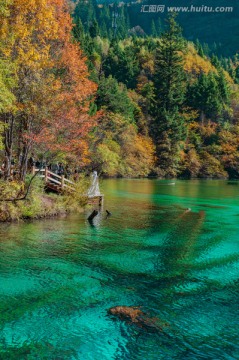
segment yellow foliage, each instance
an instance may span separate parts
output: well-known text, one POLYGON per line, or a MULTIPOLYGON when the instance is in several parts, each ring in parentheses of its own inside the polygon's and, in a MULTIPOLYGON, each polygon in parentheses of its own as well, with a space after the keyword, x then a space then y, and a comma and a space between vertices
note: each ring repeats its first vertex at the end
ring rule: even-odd
POLYGON ((194 122, 198 117, 199 114, 197 110, 192 109, 188 107, 183 109, 183 113, 182 114, 184 119, 186 123, 194 123, 194 122))
POLYGON ((209 137, 217 132, 216 131, 216 130, 218 126, 219 125, 213 122, 209 121, 207 124, 203 125, 200 126, 200 131, 202 136, 209 137))
POLYGON ((1 51, 6 58, 10 58, 18 65, 26 64, 33 69, 42 69, 42 67, 49 66, 50 61, 49 50, 50 50, 49 41, 53 41, 57 39, 58 33, 58 26, 55 15, 55 8, 52 1, 44 0, 13 0, 8 9, 11 15, 8 17, 0 15, 0 39, 2 42, 2 46, 1 51))
POLYGON ((184 56, 184 60, 185 60, 184 64, 184 68, 186 72, 191 73, 194 75, 197 75, 203 72, 207 75, 210 71, 215 72, 217 72, 215 68, 208 59, 205 59, 198 55, 197 51, 193 45, 189 43, 188 48, 188 50, 184 56))
POLYGON ((139 62, 142 68, 145 72, 145 73, 149 74, 153 74, 154 73, 155 61, 153 53, 151 53, 148 51, 146 51, 145 47, 141 47, 139 55, 139 62))
MULTIPOLYGON (((202 72, 206 74, 210 72, 218 73, 217 69, 212 65, 209 59, 201 57, 197 52, 193 44, 194 43, 188 43, 188 47, 187 49, 188 51, 183 55, 184 57, 184 69, 186 72, 195 76, 199 75, 202 72)), ((227 71, 223 70, 224 75, 227 81, 231 84, 235 83, 227 71)))

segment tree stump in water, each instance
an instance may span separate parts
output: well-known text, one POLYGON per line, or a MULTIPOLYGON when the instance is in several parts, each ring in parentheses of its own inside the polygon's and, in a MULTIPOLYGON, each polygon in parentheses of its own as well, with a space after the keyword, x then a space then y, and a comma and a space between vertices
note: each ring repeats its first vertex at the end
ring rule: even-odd
POLYGON ((98 215, 98 211, 96 210, 94 210, 88 218, 88 221, 91 222, 93 221, 94 217, 98 215))

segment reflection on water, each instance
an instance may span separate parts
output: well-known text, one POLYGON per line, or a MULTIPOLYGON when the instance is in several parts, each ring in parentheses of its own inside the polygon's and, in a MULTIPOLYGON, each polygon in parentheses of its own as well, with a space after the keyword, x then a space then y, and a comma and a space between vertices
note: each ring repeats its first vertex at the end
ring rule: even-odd
POLYGON ((88 209, 86 213, 62 219, 16 224, 5 224, 0 227, 0 359, 63 359, 97 360, 112 359, 134 359, 138 360, 179 359, 185 360, 204 359, 239 359, 238 332, 239 258, 238 227, 239 211, 239 188, 222 181, 178 181, 172 186, 169 181, 143 180, 106 180, 103 185, 106 201, 104 208, 90 225, 85 219, 93 209, 88 209), (163 323, 170 324, 162 331, 151 331, 108 316, 107 310, 116 305, 140 306, 143 312, 163 323), (107 216, 106 209, 113 215, 107 216))

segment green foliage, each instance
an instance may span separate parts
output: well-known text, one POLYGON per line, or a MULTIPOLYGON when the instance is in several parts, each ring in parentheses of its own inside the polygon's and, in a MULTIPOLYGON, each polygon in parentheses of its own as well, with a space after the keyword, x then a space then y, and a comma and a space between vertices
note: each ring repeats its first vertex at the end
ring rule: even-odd
MULTIPOLYGON (((236 78, 236 71, 239 61, 236 56, 233 62, 228 59, 220 59, 215 55, 207 58, 210 51, 207 45, 196 42, 195 47, 191 44, 187 46, 174 17, 170 17, 167 31, 158 38, 145 38, 134 36, 130 38, 112 38, 109 22, 104 32, 108 38, 104 40, 100 35, 92 38, 87 29, 79 38, 88 56, 91 77, 99 84, 96 101, 97 108, 104 112, 97 128, 92 135, 92 158, 91 168, 97 167, 105 176, 129 176, 149 174, 152 170, 161 177, 170 177, 183 176, 188 178, 202 175, 211 177, 213 169, 219 177, 226 176, 223 167, 232 176, 236 175, 237 157, 227 156, 222 149, 218 133, 233 116, 232 99, 238 91, 235 87, 233 94, 230 76, 225 69, 236 78), (156 146, 156 168, 152 166, 153 150, 147 160, 141 155, 147 153, 140 147, 140 151, 136 150, 136 140, 139 144, 144 136, 149 141, 149 133, 155 142, 150 147, 156 146), (212 162, 210 156, 220 163, 219 168, 212 162), (137 168, 132 162, 143 165, 137 168), (205 152, 210 155, 205 157, 205 152)), ((101 23, 98 19, 104 19, 105 27, 112 17, 111 9, 105 6, 93 13, 99 25, 101 35, 101 23)), ((155 35, 161 33, 160 20, 154 19, 151 23, 155 35)), ((95 112, 93 103, 91 113, 95 112)))
POLYGON ((174 176, 177 174, 176 168, 178 163, 177 158, 178 142, 185 138, 185 134, 184 119, 181 113, 185 97, 185 74, 183 66, 183 58, 181 54, 184 50, 185 44, 181 34, 181 30, 176 23, 174 15, 168 19, 169 25, 168 31, 164 32, 161 38, 160 44, 156 52, 156 57, 155 72, 153 80, 154 84, 155 103, 152 111, 155 118, 154 131, 154 135, 157 145, 158 164, 162 171, 165 175, 174 176), (167 171, 165 162, 167 157, 172 159, 172 164, 167 166, 167 171), (165 148, 165 140, 167 144, 167 151, 165 148))
POLYGON ((151 25, 151 33, 153 37, 157 37, 158 33, 156 27, 155 22, 156 21, 152 20, 151 25))
POLYGON ((120 169, 121 160, 120 151, 120 146, 116 141, 106 138, 103 142, 97 146, 96 155, 98 162, 100 166, 100 171, 105 174, 109 176, 116 176, 120 173, 119 169, 120 169))
POLYGON ((202 73, 199 77, 193 84, 188 86, 188 90, 187 97, 188 105, 195 109, 200 110, 202 116, 206 115, 205 116, 209 118, 219 118, 223 111, 229 103, 230 97, 230 92, 229 87, 226 81, 223 71, 220 68, 218 75, 212 72, 207 75, 202 73))
MULTIPOLYGON (((172 177, 181 176, 188 177, 205 176, 205 177, 239 176, 237 169, 239 165, 238 143, 235 139, 239 136, 237 128, 238 110, 238 88, 236 84, 239 80, 239 58, 227 59, 217 57, 220 46, 212 43, 211 48, 198 40, 195 45, 191 44, 186 45, 174 16, 169 18, 167 29, 162 33, 164 26, 163 19, 152 13, 149 18, 140 13, 140 4, 123 5, 119 6, 99 5, 96 0, 77 1, 74 12, 74 23, 73 34, 86 56, 91 79, 98 84, 97 97, 91 101, 89 112, 92 116, 100 109, 98 124, 90 135, 91 161, 86 168, 96 168, 106 176, 148 176, 152 171, 162 177, 172 177), (116 34, 112 26, 114 12, 118 12, 116 34)), ((23 216, 32 217, 43 208, 46 213, 51 213, 50 205, 58 212, 74 203, 76 208, 85 201, 79 195, 85 187, 81 178, 78 192, 66 194, 57 199, 53 196, 47 197, 38 189, 34 188, 29 197, 31 204, 25 203, 16 207, 23 216)), ((14 106, 14 99, 11 90, 14 86, 14 64, 5 64, 0 58, 0 112, 14 106)), ((6 5, 10 0, 4 0, 0 6, 0 13, 6 11, 6 5)), ((3 118, 0 124, 0 135, 3 130, 3 118)), ((182 21, 182 17, 178 16, 178 21, 182 21)), ((64 153, 61 160, 66 160, 64 153)))
POLYGON ((0 182, 0 191, 1 195, 0 208, 0 221, 6 221, 15 220, 19 218, 19 208, 18 204, 10 201, 9 202, 1 201, 4 199, 15 199, 19 197, 23 194, 24 188, 24 184, 13 181, 11 182, 6 182, 2 180, 0 182))
POLYGON ((118 114, 108 113, 102 117, 98 127, 93 134, 94 138, 92 149, 93 168, 97 168, 101 174, 109 176, 127 176, 131 177, 146 176, 150 173, 154 165, 154 147, 150 138, 141 135, 137 133, 137 129, 135 125, 129 123, 127 119, 118 114))
POLYGON ((156 59, 154 79, 153 80, 155 88, 155 104, 154 111, 156 118, 156 137, 160 138, 160 134, 164 131, 170 131, 170 137, 179 140, 182 138, 183 120, 180 113, 184 100, 185 88, 185 75, 183 67, 183 57, 179 52, 183 52, 185 45, 181 35, 181 31, 175 21, 174 16, 169 19, 169 29, 162 35, 159 47, 156 52, 156 59))
POLYGON ((76 182, 75 191, 66 191, 61 195, 53 194, 46 194, 44 190, 45 185, 42 179, 36 177, 32 183, 27 198, 24 200, 16 200, 21 198, 25 195, 31 176, 27 176, 26 183, 13 181, 9 182, 4 181, 0 181, 0 190, 1 194, 0 209, 0 221, 10 221, 22 219, 32 219, 53 216, 59 214, 64 214, 71 211, 80 211, 85 204, 86 206, 86 197, 85 195, 89 186, 89 182, 83 174, 81 174, 76 182), (3 201, 5 200, 13 200, 11 201, 3 201))
MULTIPOLYGON (((74 13, 74 18, 80 18, 84 24, 85 30, 89 32, 89 26, 95 17, 100 27, 100 32, 101 36, 106 36, 112 39, 113 35, 112 21, 114 11, 118 12, 116 35, 118 39, 128 37, 131 29, 139 28, 148 36, 159 36, 164 28, 165 14, 151 13, 146 14, 141 12, 141 2, 131 2, 130 6, 127 6, 127 1, 123 2, 116 2, 117 6, 113 9, 112 5, 112 1, 100 1, 100 7, 97 2, 92 0, 86 1, 81 0, 76 2, 77 4, 74 13), (154 21, 155 26, 151 25, 154 21)), ((178 21, 184 30, 184 36, 188 39, 195 41, 200 40, 200 46, 197 50, 200 56, 211 56, 213 52, 218 55, 230 56, 234 55, 238 48, 237 40, 239 35, 238 19, 236 15, 238 8, 238 4, 237 0, 230 0, 229 6, 234 8, 234 12, 214 13, 205 13, 195 12, 192 14, 185 12, 179 14, 178 21), (223 27, 217 25, 223 23, 223 27)), ((175 0, 172 4, 168 2, 168 6, 189 6, 192 4, 187 4, 181 0, 175 0)), ((193 6, 198 7, 202 6, 201 0, 194 0, 193 6)), ((215 7, 215 0, 207 0, 207 6, 215 7)), ((221 7, 225 7, 225 2, 222 0, 218 0, 216 6, 221 7)))
POLYGON ((133 121, 134 117, 134 105, 128 96, 127 92, 127 88, 122 84, 118 84, 117 80, 110 75, 108 78, 102 77, 100 80, 97 93, 97 98, 96 103, 99 108, 103 108, 110 112, 121 114, 130 121, 133 121))
POLYGON ((1 15, 8 16, 9 14, 8 7, 12 2, 12 0, 1 0, 0 7, 0 15, 3 14, 1 15))
POLYGON ((98 23, 96 19, 93 19, 93 20, 89 28, 89 33, 92 38, 93 38, 99 35, 99 27, 98 23))
POLYGON ((42 180, 36 178, 33 182, 28 196, 27 196, 26 200, 17 200, 24 196, 26 192, 28 185, 28 179, 25 184, 21 182, 13 181, 9 182, 3 181, 0 182, 1 195, 0 210, 0 221, 18 220, 21 218, 33 218, 38 217, 44 215, 45 209, 42 203, 42 199, 44 187, 42 180), (9 201, 3 201, 4 199, 9 201))
POLYGON ((123 46, 122 48, 121 43, 113 42, 103 64, 103 70, 106 76, 113 74, 117 81, 124 83, 128 88, 135 88, 136 84, 136 79, 139 74, 139 62, 135 54, 134 49, 131 45, 123 46))
POLYGON ((65 189, 65 190, 62 197, 62 204, 63 208, 70 212, 75 211, 81 211, 83 206, 84 207, 87 203, 87 199, 86 195, 90 185, 89 179, 86 177, 84 173, 80 173, 79 175, 78 173, 77 179, 72 179, 74 182, 74 190, 69 189, 65 189))
POLYGON ((165 130, 161 135, 156 145, 157 147, 157 164, 156 171, 157 175, 161 178, 176 178, 179 172, 180 157, 179 152, 179 145, 172 140, 169 135, 165 130))
POLYGON ((6 61, 2 61, 0 57, 0 114, 5 111, 5 112, 10 110, 12 106, 15 99, 14 95, 12 94, 11 89, 14 85, 13 66, 10 66, 6 61))

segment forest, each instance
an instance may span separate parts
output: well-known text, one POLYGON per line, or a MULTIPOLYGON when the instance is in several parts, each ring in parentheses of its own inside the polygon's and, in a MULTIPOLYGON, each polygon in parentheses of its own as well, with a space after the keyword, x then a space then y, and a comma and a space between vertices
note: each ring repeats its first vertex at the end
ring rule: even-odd
POLYGON ((61 162, 74 170, 88 173, 95 169, 104 177, 137 177, 156 176, 162 178, 239 178, 239 58, 236 53, 224 58, 216 46, 212 47, 198 40, 190 41, 185 38, 176 16, 153 19, 145 30, 135 17, 133 25, 127 4, 99 4, 93 0, 68 3, 64 0, 4 0, 0 5, 0 92, 1 176, 4 181, 12 180, 12 165, 18 180, 24 182, 29 168, 29 159, 33 157, 46 163, 61 162))

